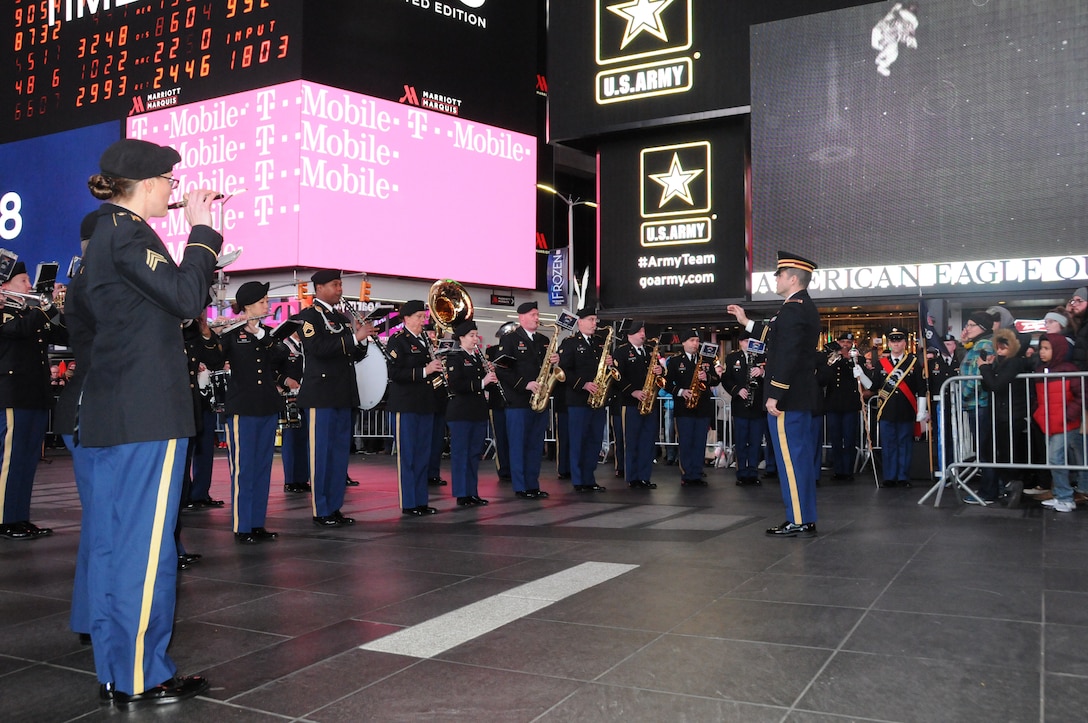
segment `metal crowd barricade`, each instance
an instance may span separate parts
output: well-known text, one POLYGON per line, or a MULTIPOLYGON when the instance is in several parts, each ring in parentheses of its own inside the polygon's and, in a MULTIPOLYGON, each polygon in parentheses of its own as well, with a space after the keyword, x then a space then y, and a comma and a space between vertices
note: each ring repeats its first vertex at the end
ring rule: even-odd
POLYGON ((1039 382, 1072 382, 1081 400, 1088 389, 1088 372, 1019 374, 1008 387, 992 393, 984 389, 979 375, 953 377, 942 385, 937 401, 937 411, 932 414, 938 429, 938 480, 920 500, 919 505, 934 495, 934 505, 939 506, 944 488, 953 486, 980 503, 984 502, 968 483, 988 469, 1028 471, 1065 469, 1073 472, 1073 484, 1082 481, 1082 491, 1088 491, 1088 443, 1084 407, 1076 413, 1063 397, 1060 409, 1053 408, 1048 394, 1038 399, 1035 388, 1039 382), (1052 413, 1060 413, 1064 420, 1072 413, 1079 417, 1072 443, 1062 448, 1054 462, 1048 452, 1048 437, 1057 431, 1041 427, 1032 419, 1035 406, 1041 403, 1048 421, 1052 413), (1026 416, 1015 419, 997 418, 994 395, 1005 395, 1010 410, 1017 397, 1026 401, 1026 416))

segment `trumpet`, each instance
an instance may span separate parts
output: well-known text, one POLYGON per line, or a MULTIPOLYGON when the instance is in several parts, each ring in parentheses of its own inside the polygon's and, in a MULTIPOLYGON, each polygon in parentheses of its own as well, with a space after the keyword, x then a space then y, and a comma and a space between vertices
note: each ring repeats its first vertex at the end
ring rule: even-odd
MULTIPOLYGON (((3 295, 17 299, 25 305, 29 302, 37 301, 37 305, 45 309, 51 306, 55 303, 54 299, 50 295, 42 293, 27 293, 6 289, 0 290, 3 295)), ((61 295, 58 307, 63 301, 63 295, 61 295)))
POLYGON ((259 320, 273 316, 272 311, 257 317, 236 317, 232 318, 222 317, 214 320, 208 323, 208 328, 220 334, 226 334, 248 323, 253 320, 259 320))

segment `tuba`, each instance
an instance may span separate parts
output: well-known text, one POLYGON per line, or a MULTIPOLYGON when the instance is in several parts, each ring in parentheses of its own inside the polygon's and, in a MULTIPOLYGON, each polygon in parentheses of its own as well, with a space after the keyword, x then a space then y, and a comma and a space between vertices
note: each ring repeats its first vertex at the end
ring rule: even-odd
MULTIPOLYGON (((456 325, 472 319, 474 311, 472 300, 466 289, 459 282, 449 279, 440 279, 432 284, 428 296, 428 304, 436 329, 440 333, 452 332, 456 325)), ((448 393, 449 388, 445 364, 443 362, 442 374, 431 382, 435 388, 445 385, 448 393)), ((433 345, 428 342, 428 351, 432 359, 436 358, 433 345)))
POLYGON ((555 384, 565 381, 565 374, 563 370, 551 362, 551 358, 556 352, 559 342, 559 332, 561 328, 557 325, 553 325, 555 332, 552 337, 547 348, 543 363, 536 379, 538 386, 537 390, 530 395, 530 408, 535 412, 541 412, 546 409, 555 384))

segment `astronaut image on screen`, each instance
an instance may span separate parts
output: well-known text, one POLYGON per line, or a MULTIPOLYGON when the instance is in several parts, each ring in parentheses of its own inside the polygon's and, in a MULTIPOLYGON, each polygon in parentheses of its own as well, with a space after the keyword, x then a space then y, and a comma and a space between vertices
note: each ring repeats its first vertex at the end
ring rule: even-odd
POLYGON ((919 24, 917 13, 917 4, 912 3, 905 6, 901 3, 896 3, 890 10, 872 29, 871 42, 872 48, 879 51, 875 61, 878 73, 886 77, 891 75, 890 67, 899 56, 899 44, 902 43, 915 50, 918 46, 915 34, 919 24))

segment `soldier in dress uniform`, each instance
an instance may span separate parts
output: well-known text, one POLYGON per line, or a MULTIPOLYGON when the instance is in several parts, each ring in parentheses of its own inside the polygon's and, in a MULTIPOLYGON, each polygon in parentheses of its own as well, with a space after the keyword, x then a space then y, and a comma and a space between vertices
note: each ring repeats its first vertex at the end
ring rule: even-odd
POLYGON ((853 471, 856 458, 862 400, 859 384, 859 379, 862 374, 852 332, 843 332, 838 335, 836 354, 829 354, 819 372, 821 384, 824 388, 824 406, 828 441, 834 480, 853 480, 853 471))
POLYGON ((284 400, 278 388, 299 389, 299 382, 291 376, 290 352, 260 320, 268 313, 268 284, 250 280, 239 287, 233 307, 233 312, 244 314, 246 322, 223 334, 220 338, 224 361, 230 365, 231 379, 225 402, 226 426, 231 478, 232 525, 237 543, 248 544, 274 539, 279 535, 264 528, 274 452, 275 435, 284 400))
POLYGON ((167 652, 172 634, 176 596, 177 550, 173 540, 186 446, 195 429, 180 321, 201 314, 223 239, 213 228, 210 207, 217 193, 207 188, 186 192, 185 219, 192 228, 179 265, 145 218, 166 216, 171 192, 179 183, 171 174, 180 157, 176 150, 132 138, 113 143, 100 157, 101 173, 91 177, 87 184, 94 196, 105 201, 84 259, 87 309, 93 319, 94 334, 88 359, 79 359, 79 368, 88 365, 79 410, 79 440, 93 460, 92 500, 83 515, 92 516, 93 536, 88 572, 94 659, 102 697, 119 707, 177 702, 208 690, 208 681, 199 676, 181 677, 167 652))
MULTIPOLYGON (((540 489, 539 480, 547 422, 548 409, 536 413, 530 406, 530 398, 538 388, 537 379, 544 363, 550 339, 539 332, 539 313, 536 301, 522 303, 517 309, 519 321, 519 327, 501 336, 498 355, 512 359, 496 370, 503 388, 507 406, 505 412, 509 449, 512 486, 517 497, 529 499, 548 498, 548 493, 540 489)), ((558 363, 558 354, 553 354, 552 363, 558 363)))
MULTIPOLYGON (((609 354, 596 334, 598 318, 595 310, 586 307, 577 311, 578 319, 576 332, 562 342, 559 348, 559 364, 566 376, 566 396, 569 424, 571 476, 573 489, 577 492, 604 492, 606 488, 597 484, 594 474, 599 459, 607 410, 602 406, 599 410, 588 406, 589 397, 598 391, 596 380, 601 354, 609 354)), ((612 364, 611 358, 606 358, 606 364, 612 364)))
POLYGON ((359 400, 354 364, 368 354, 369 338, 376 333, 372 323, 356 323, 334 308, 342 300, 343 290, 340 270, 323 269, 310 276, 314 286, 314 304, 294 317, 301 325, 300 333, 306 359, 298 401, 299 408, 304 410, 304 421, 310 446, 309 451, 313 524, 325 527, 354 524, 354 519, 343 515, 341 509, 344 501, 352 430, 352 410, 358 406, 359 400))
POLYGON ((422 300, 409 300, 399 309, 403 328, 391 337, 387 345, 390 384, 386 409, 393 415, 397 454, 398 476, 402 514, 418 517, 437 513, 437 509, 428 505, 428 468, 433 429, 435 388, 444 386, 442 361, 434 357, 424 328, 427 312, 422 300))
MULTIPOLYGON (((506 404, 503 395, 496 392, 488 395, 489 417, 494 434, 495 464, 497 476, 500 482, 510 482, 512 478, 510 467, 509 441, 507 432, 505 412, 506 404)), ((486 357, 493 363, 501 356, 500 344, 494 344, 487 348, 485 352, 486 357)), ((496 340, 500 339, 507 333, 517 328, 517 322, 508 322, 500 327, 496 334, 496 340)))
MULTIPOLYGON (((4 295, 0 336, 0 404, 5 411, 0 427, 0 537, 17 540, 32 539, 53 534, 51 529, 38 527, 30 522, 30 505, 34 479, 49 421, 49 412, 54 402, 48 355, 49 343, 66 344, 67 332, 61 321, 60 312, 50 301, 43 306, 31 303, 24 297, 4 295)), ((31 294, 33 287, 23 262, 15 262, 9 276, 0 283, 0 291, 31 294)))
POLYGON ((916 423, 925 420, 927 411, 926 384, 920 360, 913 354, 906 351, 908 334, 903 328, 893 327, 887 333, 891 357, 881 359, 870 373, 874 390, 878 390, 877 414, 880 436, 882 467, 882 487, 911 487, 910 472, 916 423))
POLYGON ((486 370, 478 349, 480 340, 476 324, 472 321, 463 321, 454 330, 454 337, 459 346, 445 355, 450 394, 446 417, 450 430, 452 492, 459 506, 487 505, 489 501, 478 496, 478 472, 487 432, 487 406, 486 390, 498 397, 496 373, 486 370))
POLYGON ((650 480, 655 456, 658 418, 652 405, 650 414, 642 415, 639 409, 646 393, 656 400, 658 385, 654 384, 648 393, 643 390, 649 371, 659 378, 665 373, 658 362, 650 370, 650 358, 653 351, 646 348, 646 331, 644 321, 634 321, 626 331, 626 343, 617 348, 614 357, 621 378, 615 384, 620 410, 621 429, 623 438, 624 461, 623 466, 628 486, 632 489, 655 489, 658 485, 650 480))
POLYGON ((764 383, 764 372, 762 359, 749 349, 750 337, 743 331, 739 349, 729 353, 725 358, 722 385, 732 398, 731 411, 733 422, 733 435, 737 468, 736 484, 740 486, 761 484, 758 473, 762 442, 768 431, 763 389, 764 383))
POLYGON ((776 273, 776 293, 786 298, 777 315, 767 322, 750 321, 740 305, 728 305, 727 310, 754 336, 767 344, 764 395, 780 482, 787 518, 782 524, 768 529, 766 534, 777 537, 816 536, 816 476, 813 464, 815 439, 812 430, 812 417, 819 404, 819 390, 813 360, 820 334, 820 323, 818 311, 807 290, 817 264, 796 254, 779 251, 776 273))
MULTIPOLYGON (((286 426, 281 429, 281 457, 284 479, 284 492, 306 494, 313 490, 309 481, 309 464, 307 451, 308 447, 305 428, 301 427, 292 427, 286 426)), ((282 339, 290 354, 289 361, 290 369, 288 376, 294 379, 303 379, 305 362, 302 345, 296 332, 282 339)))
MULTIPOLYGON (((200 382, 203 376, 206 381, 209 370, 221 368, 222 362, 218 336, 210 329, 204 311, 198 317, 188 321, 184 327, 183 334, 188 362, 196 425, 196 434, 191 438, 187 449, 182 501, 183 509, 190 510, 223 507, 224 501, 211 498, 210 491, 217 440, 216 432, 218 417, 211 398, 213 388, 209 380, 204 388, 200 382)), ((205 306, 210 305, 211 299, 206 297, 205 306)), ((224 400, 218 398, 217 403, 222 404, 224 400)))
POLYGON ((668 364, 665 389, 673 396, 674 403, 673 407, 678 437, 678 459, 681 475, 681 484, 685 486, 707 486, 702 470, 705 457, 707 433, 714 421, 715 403, 710 390, 720 382, 720 378, 712 365, 699 357, 700 338, 697 329, 691 328, 682 331, 678 336, 683 348, 683 352, 671 358, 668 364), (693 393, 692 388, 695 378, 705 385, 694 408, 689 408, 689 401, 693 393))
MULTIPOLYGON (((434 411, 432 423, 432 435, 427 467, 428 486, 447 486, 449 482, 441 477, 441 460, 446 447, 447 433, 447 424, 446 413, 449 400, 448 390, 443 386, 435 387, 434 401, 434 411)), ((432 349, 436 348, 438 335, 433 328, 424 330, 432 344, 432 349)))

